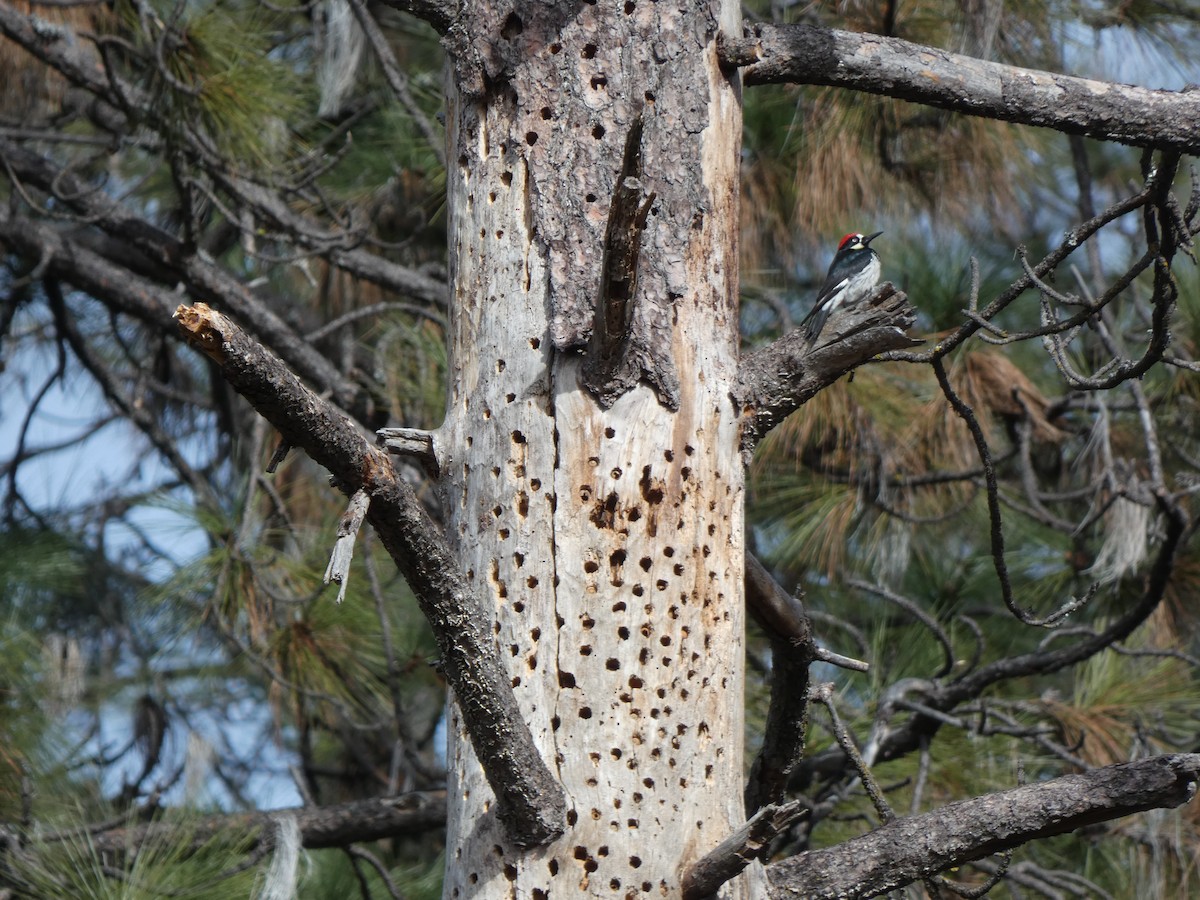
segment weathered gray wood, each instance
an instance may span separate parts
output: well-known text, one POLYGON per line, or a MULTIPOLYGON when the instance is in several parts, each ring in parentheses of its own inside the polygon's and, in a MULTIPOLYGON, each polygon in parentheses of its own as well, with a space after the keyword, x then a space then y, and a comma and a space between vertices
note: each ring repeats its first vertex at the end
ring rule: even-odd
POLYGON ((378 442, 393 455, 415 459, 432 478, 439 478, 440 474, 436 443, 436 433, 420 429, 404 427, 382 428, 376 431, 378 442))
POLYGON ((300 448, 331 473, 336 484, 349 494, 363 490, 370 498, 366 514, 384 546, 411 587, 435 634, 444 672, 465 711, 463 720, 482 762, 483 777, 501 799, 496 814, 510 840, 519 847, 538 844, 562 832, 563 793, 534 747, 517 705, 486 620, 486 608, 474 586, 464 579, 439 528, 429 517, 408 484, 398 477, 387 454, 371 445, 347 417, 304 385, 282 362, 259 345, 227 317, 203 304, 179 307, 175 314, 181 333, 218 365, 225 379, 280 432, 283 441, 300 448))
POLYGON ((838 86, 915 102, 976 116, 1050 128, 1065 133, 1195 155, 1200 152, 1200 91, 1191 88, 1180 91, 1154 90, 995 63, 897 39, 799 24, 757 26, 751 36, 723 45, 723 56, 730 65, 744 66, 745 84, 790 83, 838 86))
MULTIPOLYGON (((525 718, 569 796, 568 831, 535 855, 516 851, 493 819, 492 798, 455 713, 451 725, 447 897, 624 897, 628 893, 679 896, 682 872, 743 824, 743 468, 739 455, 739 421, 730 396, 737 374, 737 207, 741 125, 737 77, 720 71, 715 48, 720 23, 737 34, 737 3, 638 3, 469 5, 460 28, 474 40, 472 53, 455 58, 449 111, 452 304, 452 366, 447 418, 439 432, 448 534, 467 577, 492 596, 493 628, 525 718), (635 376, 603 404, 579 380, 601 296, 606 246, 621 260, 608 269, 610 294, 624 292, 605 332, 636 365, 635 376), (640 116, 640 170, 618 206, 625 240, 609 240, 614 196, 640 116), (640 223, 634 202, 655 197, 640 223)), ((756 862, 720 892, 726 899, 764 896, 762 866, 756 862)))
POLYGON ((760 809, 740 828, 708 854, 690 867, 683 880, 682 891, 683 900, 704 900, 714 895, 719 887, 742 871, 752 862, 769 854, 771 842, 801 816, 806 812, 802 801, 795 800, 785 804, 771 804, 760 809))
POLYGON ((1027 842, 1149 809, 1177 806, 1193 798, 1200 775, 1200 754, 1179 754, 1119 764, 954 803, 925 814, 898 819, 874 831, 829 848, 802 853, 769 866, 772 899, 857 898, 875 896, 962 863, 1006 850, 1027 842))
POLYGON ((360 488, 352 494, 347 510, 339 522, 335 544, 323 578, 325 585, 335 581, 339 586, 336 603, 343 602, 348 585, 349 574, 354 545, 369 505, 369 498, 366 492, 360 488))
POLYGON ((871 296, 852 307, 838 310, 832 315, 816 344, 808 340, 803 329, 797 329, 750 353, 742 361, 735 395, 743 416, 743 448, 748 458, 759 439, 814 395, 855 368, 883 352, 909 347, 922 342, 908 337, 906 331, 915 321, 915 312, 904 294, 888 282, 877 287, 871 296))

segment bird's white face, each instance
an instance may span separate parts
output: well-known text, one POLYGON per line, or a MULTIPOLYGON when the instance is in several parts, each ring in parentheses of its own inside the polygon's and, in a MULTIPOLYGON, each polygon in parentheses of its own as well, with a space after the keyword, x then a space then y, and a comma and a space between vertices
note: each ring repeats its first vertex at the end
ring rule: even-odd
POLYGON ((878 232, 868 235, 861 233, 850 233, 845 235, 839 244, 838 249, 839 253, 847 251, 859 251, 867 248, 872 240, 882 234, 882 232, 878 232))

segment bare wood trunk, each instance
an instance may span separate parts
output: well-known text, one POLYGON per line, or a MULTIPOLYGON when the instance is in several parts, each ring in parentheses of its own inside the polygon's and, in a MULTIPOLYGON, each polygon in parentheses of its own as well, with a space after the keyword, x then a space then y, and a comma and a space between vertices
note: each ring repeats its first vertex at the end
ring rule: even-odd
MULTIPOLYGON (((743 480, 738 421, 730 396, 737 372, 737 206, 741 119, 737 78, 719 69, 715 44, 720 25, 737 30, 736 5, 703 7, 641 1, 571 7, 522 3, 514 13, 478 11, 469 27, 485 77, 466 89, 461 54, 451 92, 449 194, 453 283, 452 369, 447 419, 438 435, 451 541, 472 583, 495 599, 495 631, 534 741, 568 793, 568 830, 562 839, 530 853, 511 846, 495 818, 494 800, 456 715, 452 716, 446 897, 677 896, 685 869, 743 823, 743 480), (642 134, 634 188, 654 198, 641 239, 636 285, 624 311, 621 370, 630 377, 604 406, 584 385, 587 347, 602 288, 609 214, 622 172, 629 176, 639 120, 642 134)), ((765 881, 757 865, 722 891, 725 898, 765 896, 765 881)))

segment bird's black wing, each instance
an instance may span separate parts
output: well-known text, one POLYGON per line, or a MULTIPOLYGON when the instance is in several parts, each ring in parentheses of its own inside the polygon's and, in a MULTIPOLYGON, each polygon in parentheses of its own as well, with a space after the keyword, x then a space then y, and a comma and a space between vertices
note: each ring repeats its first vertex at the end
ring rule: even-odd
POLYGON ((848 282, 850 278, 844 277, 837 279, 828 276, 820 291, 815 302, 800 324, 803 325, 821 310, 831 297, 844 287, 848 282))

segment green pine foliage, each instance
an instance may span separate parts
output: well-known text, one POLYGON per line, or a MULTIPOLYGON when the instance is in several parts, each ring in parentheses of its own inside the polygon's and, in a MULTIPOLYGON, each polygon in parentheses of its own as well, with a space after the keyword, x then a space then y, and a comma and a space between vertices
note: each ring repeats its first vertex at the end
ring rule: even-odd
MULTIPOLYGON (((749 514, 760 553, 789 586, 803 587, 809 610, 854 625, 867 639, 868 676, 825 668, 813 677, 836 681, 841 712, 858 740, 867 742, 885 690, 902 679, 928 679, 943 665, 943 649, 930 631, 889 601, 845 586, 848 577, 890 588, 935 618, 954 646, 950 680, 989 662, 1037 650, 1048 634, 1017 623, 999 603, 986 499, 979 483, 937 481, 936 473, 979 469, 970 436, 924 368, 880 362, 817 396, 763 442, 751 470, 749 514)), ((744 278, 802 317, 841 232, 882 230, 883 275, 918 301, 917 333, 932 344, 959 322, 971 302, 974 261, 981 306, 1019 277, 1018 242, 1035 262, 1082 218, 1069 143, 1060 136, 1003 128, 833 90, 783 87, 748 91, 744 278)), ((1196 677, 1187 655, 1196 649, 1195 614, 1184 598, 1197 584, 1193 547, 1176 570, 1178 600, 1139 632, 1135 657, 1104 653, 1071 670, 999 682, 965 719, 996 712, 995 731, 943 726, 932 743, 918 810, 1074 770, 1066 757, 1094 765, 1194 747, 1196 677), (1043 747, 1014 733, 1043 733, 1043 747)), ((1101 414, 1077 400, 1038 342, 965 346, 948 360, 952 384, 980 418, 999 478, 1008 570, 1017 604, 1044 614, 1087 592, 1098 576, 1090 567, 1123 527, 1113 514, 1088 517, 1087 503, 1065 497, 1098 470, 1102 443, 1144 472, 1144 437, 1126 391, 1101 414), (1024 496, 1011 388, 1018 385, 1036 413, 1030 452, 1042 489, 1062 493, 1051 514, 1089 525, 1073 533, 1048 525, 1024 496)), ((1182 810, 1154 816, 1155 839, 1131 819, 1081 840, 1060 839, 1020 849, 1013 865, 1082 873, 1076 887, 1088 896, 1182 896, 1196 884, 1191 851, 1170 855, 1196 839, 1194 816, 1182 810)), ((1126 41, 1161 48, 1166 23, 1163 6, 1007 4, 993 25, 991 58, 1060 71, 1078 48, 1061 42, 1062 23, 1079 14, 1096 32, 1119 27, 1126 41)), ((839 4, 843 28, 880 32, 885 11, 895 10, 894 35, 970 52, 980 24, 939 4, 839 4)), ((1194 468, 1196 371, 1156 365, 1141 382, 1165 443, 1168 472, 1194 468)), ((1137 258, 1141 223, 1130 217, 1125 234, 1060 271, 1054 288, 1083 297, 1095 296, 1137 258)), ((1091 605, 1071 616, 1066 626, 1099 629, 1138 601, 1157 544, 1151 538, 1140 561, 1099 586, 1091 605)), ((1137 151, 1086 142, 1094 214, 1139 182, 1137 151)), ((1112 308, 1112 323, 1126 355, 1140 356, 1148 326, 1144 301, 1154 287, 1147 271, 1112 308)), ((857 834, 879 817, 861 791, 837 806, 801 846, 828 846, 857 834)), ((1179 308, 1171 330, 1182 357, 1194 359, 1198 284, 1193 259, 1176 257, 1179 308)), ((898 813, 909 811, 921 761, 914 753, 875 769, 898 813)), ((1010 334, 1038 327, 1037 297, 1030 292, 995 322, 1010 334)), ((1067 358, 1088 374, 1110 356, 1093 336, 1072 346, 1067 358)), ((819 642, 852 657, 863 652, 849 631, 815 620, 819 642)), ((765 721, 765 691, 752 692, 748 727, 752 745, 765 721)), ((778 334, 752 303, 744 321, 762 341, 778 334)), ((810 757, 835 744, 817 725, 805 750, 810 757)), ((770 658, 765 638, 754 634, 750 658, 770 658)), ((810 783, 805 792, 818 799, 823 786, 810 783)), ((1176 187, 1186 197, 1191 184, 1183 177, 1176 187)), ((956 876, 979 884, 979 872, 956 876)), ((1178 32, 1169 55, 1179 59, 1178 32)))

